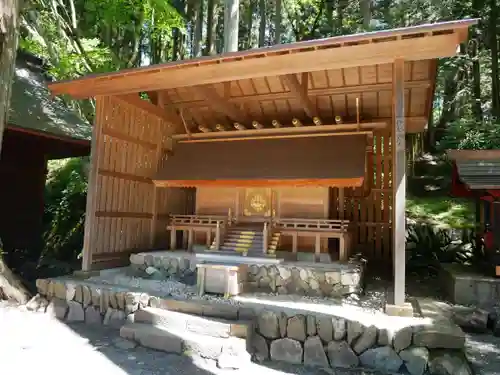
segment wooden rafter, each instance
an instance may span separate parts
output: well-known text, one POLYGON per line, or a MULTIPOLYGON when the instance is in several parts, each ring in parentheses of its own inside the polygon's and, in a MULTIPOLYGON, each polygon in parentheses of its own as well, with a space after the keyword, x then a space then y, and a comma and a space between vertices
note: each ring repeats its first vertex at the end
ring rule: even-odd
MULTIPOLYGON (((369 93, 381 91, 392 91, 392 83, 379 83, 377 84, 369 84, 340 87, 318 88, 308 90, 308 96, 310 97, 355 94, 356 93, 369 93)), ((231 97, 227 100, 232 103, 241 103, 259 101, 287 100, 296 98, 295 94, 291 92, 244 95, 235 97, 231 97)), ((411 89, 430 88, 432 84, 431 80, 422 80, 420 81, 414 81, 406 82, 405 85, 406 89, 411 89)), ((207 102, 204 100, 192 100, 173 103, 173 106, 185 108, 201 107, 207 102)), ((198 87, 192 89, 198 90, 198 87)))
POLYGON ((226 99, 220 96, 217 91, 213 86, 207 85, 197 86, 196 89, 205 99, 212 107, 216 111, 229 117, 235 121, 243 124, 248 122, 248 116, 236 105, 230 102, 226 99))
POLYGON ((304 110, 309 117, 317 117, 316 109, 313 103, 308 95, 308 73, 303 73, 301 83, 295 74, 291 74, 280 76, 280 79, 284 85, 285 85, 289 88, 291 93, 298 99, 304 110))

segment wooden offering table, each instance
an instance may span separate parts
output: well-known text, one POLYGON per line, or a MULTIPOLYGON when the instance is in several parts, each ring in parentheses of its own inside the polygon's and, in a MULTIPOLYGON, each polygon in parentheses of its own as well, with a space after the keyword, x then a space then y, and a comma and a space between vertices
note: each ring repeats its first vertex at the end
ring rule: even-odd
POLYGON ((199 295, 202 296, 206 293, 223 294, 227 297, 237 295, 243 292, 244 284, 246 282, 248 271, 247 265, 243 264, 236 265, 234 264, 207 263, 200 263, 196 265, 197 269, 197 286, 199 295))

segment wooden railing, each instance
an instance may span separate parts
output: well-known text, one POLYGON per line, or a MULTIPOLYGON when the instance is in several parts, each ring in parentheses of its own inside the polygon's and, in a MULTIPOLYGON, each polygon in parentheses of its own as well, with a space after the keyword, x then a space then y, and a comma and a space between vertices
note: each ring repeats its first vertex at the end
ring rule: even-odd
POLYGON ((343 261, 347 259, 350 252, 352 225, 348 220, 311 219, 297 218, 275 218, 273 221, 274 230, 279 232, 283 235, 288 235, 292 237, 292 251, 297 254, 298 248, 298 237, 311 237, 315 238, 315 260, 319 260, 321 248, 321 238, 337 238, 339 241, 339 259, 343 261))
POLYGON ((347 220, 339 220, 317 219, 289 218, 275 218, 273 222, 274 227, 278 229, 293 229, 302 230, 327 231, 346 231, 352 227, 352 224, 347 220))
POLYGON ((181 230, 188 234, 187 241, 187 250, 192 250, 195 232, 205 232, 207 240, 206 243, 207 247, 210 247, 212 243, 212 232, 215 232, 215 251, 220 249, 221 240, 225 232, 226 227, 232 222, 228 216, 210 215, 171 215, 167 228, 170 232, 170 247, 172 251, 177 249, 176 231, 181 230))

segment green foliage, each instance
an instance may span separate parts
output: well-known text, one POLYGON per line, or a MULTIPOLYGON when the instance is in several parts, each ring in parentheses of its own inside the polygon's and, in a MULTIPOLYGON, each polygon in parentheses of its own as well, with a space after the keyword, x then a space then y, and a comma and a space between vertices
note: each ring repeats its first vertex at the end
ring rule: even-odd
POLYGON ((475 245, 475 234, 474 230, 468 229, 463 229, 459 231, 459 237, 456 230, 438 228, 432 224, 416 224, 409 226, 407 237, 407 266, 408 272, 435 274, 439 271, 441 263, 450 263, 454 262, 465 263, 479 262, 480 257, 474 253, 475 245))
POLYGON ((408 197, 406 201, 406 209, 409 219, 421 223, 425 222, 428 224, 438 228, 474 228, 474 204, 470 200, 453 198, 447 198, 440 196, 434 197, 408 197))
POLYGON ((86 174, 88 163, 88 158, 75 158, 49 162, 49 172, 45 190, 44 233, 45 246, 42 257, 49 257, 68 262, 74 262, 80 254, 83 244, 84 217, 86 204, 87 182, 86 174))

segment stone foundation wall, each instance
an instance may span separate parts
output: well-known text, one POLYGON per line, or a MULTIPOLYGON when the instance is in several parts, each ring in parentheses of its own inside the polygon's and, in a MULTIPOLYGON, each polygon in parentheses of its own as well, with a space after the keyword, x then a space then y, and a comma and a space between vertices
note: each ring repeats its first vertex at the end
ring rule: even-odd
MULTIPOLYGON (((322 297, 341 297, 351 294, 359 294, 362 290, 364 262, 353 260, 346 263, 330 263, 286 262, 274 265, 268 264, 253 264, 248 267, 246 290, 253 292, 270 292, 280 294, 292 294, 322 297)), ((170 277, 182 278, 193 275, 196 271, 196 263, 201 261, 197 261, 194 254, 171 252, 161 252, 159 253, 147 253, 135 254, 131 256, 131 266, 137 276, 152 279, 163 279, 170 277)))
POLYGON ((88 324, 101 324, 113 326, 119 328, 127 321, 134 321, 134 313, 140 308, 148 306, 151 298, 147 293, 136 293, 114 288, 107 288, 101 285, 83 284, 77 282, 53 279, 38 279, 37 284, 38 293, 26 306, 28 310, 48 313, 61 320, 72 322, 84 322, 88 324))
POLYGON ((328 268, 316 267, 309 265, 292 264, 278 265, 253 265, 249 267, 248 282, 249 291, 270 292, 281 294, 292 294, 323 297, 340 297, 354 293, 359 294, 362 289, 362 278, 363 274, 362 265, 354 264, 339 264, 328 268))
POLYGON ((397 328, 381 328, 374 325, 366 325, 359 322, 330 316, 296 314, 288 315, 282 312, 262 311, 256 318, 255 329, 250 341, 251 349, 257 360, 283 361, 288 363, 327 368, 368 368, 377 370, 383 373, 406 372, 412 375, 434 374, 445 375, 463 374, 468 375, 472 373, 463 352, 466 337, 458 327, 444 324, 434 325, 401 325, 397 328))
POLYGON ((187 300, 164 299, 144 293, 132 292, 115 286, 95 285, 84 280, 46 279, 37 281, 38 294, 25 306, 30 310, 48 313, 64 321, 120 327, 128 321, 133 322, 137 311, 148 306, 195 315, 234 321, 247 324, 248 350, 256 360, 282 361, 294 364, 330 368, 369 368, 385 373, 406 371, 411 375, 473 375, 464 354, 465 335, 459 327, 447 321, 431 321, 427 319, 390 317, 380 314, 346 312, 345 307, 341 309, 348 315, 341 317, 309 311, 299 313, 295 310, 275 307, 271 310, 268 306, 187 300))

